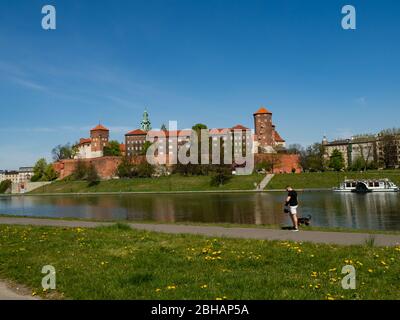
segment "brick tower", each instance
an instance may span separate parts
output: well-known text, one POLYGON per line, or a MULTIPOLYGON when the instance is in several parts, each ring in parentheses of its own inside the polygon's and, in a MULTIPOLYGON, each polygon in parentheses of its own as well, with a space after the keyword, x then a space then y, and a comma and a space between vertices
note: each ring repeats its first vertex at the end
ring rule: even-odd
POLYGON ((273 147, 274 143, 274 131, 272 121, 272 113, 262 106, 258 111, 253 114, 254 118, 255 130, 256 140, 258 143, 259 147, 264 148, 273 147))
POLYGON ((95 127, 95 128, 91 129, 90 133, 91 137, 91 151, 94 157, 103 155, 103 151, 104 147, 108 145, 109 139, 109 130, 100 124, 95 127))

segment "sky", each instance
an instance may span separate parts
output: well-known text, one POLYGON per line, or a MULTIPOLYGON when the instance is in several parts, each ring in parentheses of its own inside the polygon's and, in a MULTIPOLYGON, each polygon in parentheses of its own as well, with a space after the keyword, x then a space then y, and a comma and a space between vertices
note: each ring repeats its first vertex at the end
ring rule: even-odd
POLYGON ((89 135, 89 130, 100 122, 111 130, 111 138, 123 142, 125 132, 139 127, 143 111, 147 107, 154 129, 171 120, 177 120, 179 129, 188 128, 197 123, 204 123, 210 128, 230 127, 239 124, 254 128, 252 114, 263 105, 273 112, 273 120, 280 134, 288 144, 299 143, 305 146, 321 140, 324 135, 330 140, 362 133, 373 133, 385 128, 399 127, 400 67, 400 2, 396 0, 344 0, 292 0, 80 0, 46 1, 26 0, 0 0, 0 170, 32 165, 40 156, 51 160, 51 149, 58 144, 71 143, 89 135), (357 30, 345 30, 341 27, 342 7, 350 3, 356 8, 357 30), (41 8, 48 3, 56 7, 57 30, 43 30, 41 8))

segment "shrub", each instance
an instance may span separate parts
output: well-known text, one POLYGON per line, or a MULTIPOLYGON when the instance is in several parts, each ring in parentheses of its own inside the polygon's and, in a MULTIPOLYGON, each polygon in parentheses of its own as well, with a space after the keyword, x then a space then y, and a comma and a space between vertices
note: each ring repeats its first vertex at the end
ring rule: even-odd
POLYGON ((100 178, 94 165, 92 164, 90 164, 87 169, 87 174, 86 179, 89 183, 89 186, 92 186, 98 184, 100 180, 100 178))
POLYGON ((211 186, 220 186, 226 184, 232 177, 231 172, 226 168, 220 168, 212 175, 210 183, 211 186))
POLYGON ((11 186, 12 185, 12 181, 10 180, 5 180, 0 183, 0 194, 4 194, 11 186))
POLYGON ((121 178, 132 178, 135 174, 134 169, 134 165, 130 162, 129 158, 124 157, 121 163, 118 165, 116 175, 121 178))
POLYGON ((155 171, 154 166, 146 162, 140 164, 135 167, 136 172, 138 177, 151 177, 154 173, 155 171))
POLYGON ((78 160, 76 164, 75 168, 72 175, 74 180, 83 180, 86 178, 87 170, 87 166, 83 161, 79 160, 78 160))

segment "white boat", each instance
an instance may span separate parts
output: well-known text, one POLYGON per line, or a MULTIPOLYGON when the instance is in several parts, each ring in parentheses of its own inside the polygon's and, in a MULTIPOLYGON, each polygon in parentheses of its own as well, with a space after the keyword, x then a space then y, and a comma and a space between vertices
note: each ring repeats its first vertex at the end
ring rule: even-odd
POLYGON ((400 191, 399 187, 392 182, 388 179, 361 179, 359 180, 347 179, 338 186, 340 187, 332 189, 336 192, 351 192, 358 193, 379 192, 396 192, 400 191))

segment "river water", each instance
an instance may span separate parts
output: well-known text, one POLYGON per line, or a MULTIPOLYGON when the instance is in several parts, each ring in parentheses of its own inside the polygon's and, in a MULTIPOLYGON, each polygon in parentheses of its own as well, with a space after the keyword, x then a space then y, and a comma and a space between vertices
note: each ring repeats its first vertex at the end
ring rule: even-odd
MULTIPOLYGON (((284 225, 289 222, 287 214, 283 213, 282 205, 285 198, 285 193, 273 192, 269 193, 220 193, 164 194, 89 195, 35 196, 0 197, 0 214, 8 214, 40 217, 75 218, 106 220, 152 221, 157 222, 193 222, 216 223, 261 224, 277 224, 284 225)), ((400 230, 400 193, 341 194, 328 191, 322 192, 309 192, 299 193, 300 206, 299 211, 299 216, 312 215, 312 225, 328 227, 343 227, 359 229, 392 230, 400 230)))

